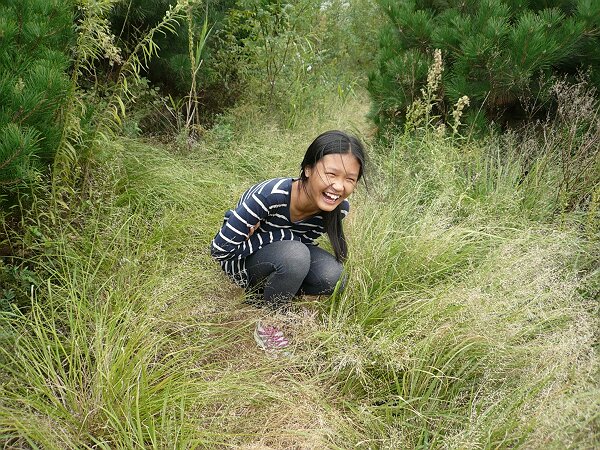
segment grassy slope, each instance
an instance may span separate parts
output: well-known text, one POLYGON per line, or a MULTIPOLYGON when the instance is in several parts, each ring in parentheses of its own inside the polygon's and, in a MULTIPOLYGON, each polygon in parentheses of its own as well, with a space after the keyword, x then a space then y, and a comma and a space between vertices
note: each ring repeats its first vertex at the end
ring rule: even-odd
POLYGON ((360 96, 336 107, 329 117, 309 118, 295 130, 285 131, 251 109, 240 108, 225 118, 191 151, 178 152, 139 142, 117 142, 98 181, 99 192, 95 207, 78 219, 78 226, 49 231, 46 237, 48 284, 38 290, 31 314, 3 317, 0 411, 0 442, 9 447, 78 448, 183 448, 229 446, 248 448, 391 448, 590 447, 598 443, 598 360, 594 345, 598 317, 584 295, 583 269, 597 257, 591 244, 570 228, 539 222, 508 169, 488 166, 479 147, 461 151, 444 142, 398 142, 388 149, 371 149, 373 162, 369 190, 356 193, 348 226, 352 252, 348 267, 353 282, 342 296, 301 303, 289 316, 274 316, 294 339, 290 357, 273 359, 256 349, 251 334, 254 322, 268 313, 241 305, 242 292, 231 285, 208 255, 208 245, 226 210, 249 183, 269 177, 296 174, 305 147, 320 131, 340 127, 368 136, 364 118, 367 101, 360 96))

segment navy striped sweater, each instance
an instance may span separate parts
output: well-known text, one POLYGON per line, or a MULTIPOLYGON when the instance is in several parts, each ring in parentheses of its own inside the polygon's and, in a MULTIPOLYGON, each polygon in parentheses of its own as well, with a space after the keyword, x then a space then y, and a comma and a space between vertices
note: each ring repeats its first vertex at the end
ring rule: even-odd
MULTIPOLYGON (((325 233, 323 216, 318 215, 296 222, 290 221, 290 202, 293 178, 274 178, 255 185, 248 189, 241 197, 235 209, 226 211, 222 227, 211 243, 211 255, 220 263, 223 270, 239 285, 243 287, 247 287, 247 274, 245 266, 245 258, 270 243, 283 240, 299 240, 308 245, 317 245, 315 240, 325 233), (249 238, 249 229, 259 222, 259 226, 249 238)), ((345 199, 340 210, 344 218, 349 211, 349 202, 345 199)))

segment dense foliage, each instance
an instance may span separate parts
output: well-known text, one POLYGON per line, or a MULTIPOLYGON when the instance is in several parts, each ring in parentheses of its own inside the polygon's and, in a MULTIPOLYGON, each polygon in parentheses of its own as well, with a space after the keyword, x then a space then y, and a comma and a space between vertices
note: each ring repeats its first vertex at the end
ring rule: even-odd
MULTIPOLYGON (((152 58, 140 73, 148 85, 139 86, 134 95, 145 99, 132 107, 129 117, 142 132, 167 133, 182 126, 190 112, 190 96, 198 103, 200 128, 209 127, 220 113, 240 101, 260 103, 281 117, 289 125, 293 125, 296 117, 301 111, 318 107, 322 89, 333 87, 345 97, 362 74, 361 69, 369 65, 374 54, 375 36, 369 29, 378 27, 372 2, 349 3, 339 0, 328 2, 305 0, 290 2, 279 0, 222 0, 206 2, 191 0, 179 2, 187 16, 173 27, 173 33, 154 35, 154 41, 160 50, 158 57, 152 58)), ((112 8, 109 19, 114 42, 124 56, 130 53, 144 33, 159 22, 169 2, 165 0, 146 2, 136 0, 129 2, 117 2, 112 8)), ((101 60, 96 65, 108 79, 114 79, 120 68, 109 60, 101 60)))
POLYGON ((441 49, 446 66, 443 79, 441 96, 444 100, 440 113, 444 114, 463 94, 471 98, 471 107, 467 114, 467 120, 474 121, 477 115, 502 123, 517 120, 527 113, 547 111, 551 103, 547 103, 552 75, 574 74, 579 70, 591 69, 591 80, 595 86, 600 86, 600 55, 597 50, 600 43, 600 3, 592 0, 513 1, 509 0, 412 0, 406 1, 380 0, 381 11, 387 15, 388 23, 381 32, 378 68, 370 77, 369 88, 374 102, 372 114, 379 124, 403 122, 407 108, 420 93, 420 89, 425 83, 428 68, 431 64, 433 49, 441 49))
MULTIPOLYGON (((22 214, 15 229, 1 216, 0 261, 0 447, 61 449, 206 448, 303 448, 409 449, 600 448, 600 378, 598 294, 600 290, 600 104, 592 81, 559 79, 547 91, 555 106, 553 116, 481 138, 463 133, 463 115, 482 106, 476 83, 449 110, 448 93, 458 60, 448 49, 423 58, 425 85, 409 108, 405 130, 391 129, 379 140, 367 115, 370 104, 364 88, 381 19, 372 0, 272 0, 200 1, 78 0, 73 22, 77 42, 56 40, 71 48, 72 62, 66 62, 63 50, 52 53, 68 99, 50 103, 38 89, 55 78, 40 73, 35 84, 26 68, 46 62, 37 51, 58 35, 34 43, 24 36, 44 29, 38 11, 52 13, 59 2, 9 0, 0 7, 1 114, 14 120, 9 127, 34 134, 41 150, 47 136, 61 147, 52 159, 52 185, 40 176, 28 199, 11 209, 22 214), (341 128, 360 136, 368 150, 368 190, 362 184, 351 197, 352 211, 344 223, 349 246, 346 288, 329 297, 300 297, 288 311, 276 312, 243 305, 245 293, 230 282, 208 252, 209 243, 222 223, 223 214, 249 185, 268 178, 295 175, 307 146, 318 133, 341 128), (256 346, 251 333, 259 320, 280 326, 292 344, 285 352, 266 354, 256 346), (228 107, 208 123, 197 120, 207 111, 206 95, 216 95, 228 107), (41 102, 31 115, 51 104, 54 112, 31 119, 18 107, 29 95, 41 102), (161 135, 139 137, 143 118, 161 135), (220 20, 218 5, 231 5, 220 20), (55 118, 57 130, 44 130, 55 118)), ((559 3, 566 18, 595 7, 591 0, 559 3)), ((536 18, 553 1, 512 1, 511 12, 528 5, 536 18)), ((454 23, 469 21, 466 9, 501 3, 464 1, 454 23)), ((458 1, 432 1, 429 22, 458 1)), ((490 18, 478 31, 492 33, 498 23, 490 18)), ((598 38, 590 34, 577 48, 582 52, 598 38)), ((517 29, 524 19, 511 16, 507 26, 517 29)), ((384 2, 410 9, 416 2, 384 2)), ((389 93, 391 104, 399 98, 397 90, 389 93)), ((465 34, 457 46, 474 38, 465 34)))
POLYGON ((376 45, 371 29, 379 27, 379 19, 374 12, 374 5, 370 2, 360 2, 305 0, 290 2, 279 0, 237 0, 235 6, 228 11, 222 29, 214 36, 219 49, 215 55, 217 69, 230 91, 239 93, 238 97, 261 106, 282 119, 286 126, 293 126, 300 115, 313 113, 319 114, 324 106, 323 99, 332 90, 337 91, 339 97, 346 99, 371 63, 376 45))
POLYGON ((0 6, 0 201, 24 183, 31 183, 39 173, 47 174, 62 137, 63 127, 62 109, 69 93, 69 80, 67 70, 71 62, 69 53, 74 40, 73 13, 71 3, 59 0, 6 0, 0 6))
MULTIPOLYGON (((155 38, 156 45, 160 48, 160 56, 150 60, 147 68, 143 70, 143 74, 155 87, 159 87, 164 95, 170 94, 175 100, 188 96, 192 82, 192 62, 190 58, 190 37, 195 53, 198 40, 206 39, 198 56, 203 62, 197 61, 199 65, 196 76, 199 81, 198 89, 203 112, 210 116, 231 105, 231 98, 215 65, 213 54, 217 49, 214 34, 221 28, 225 12, 234 4, 236 0, 218 0, 198 1, 192 0, 187 2, 186 10, 189 14, 188 20, 181 20, 173 28, 174 33, 158 34, 155 38), (203 31, 205 20, 208 28, 203 31)), ((135 0, 116 4, 110 14, 111 29, 116 37, 116 42, 126 54, 133 49, 145 33, 161 21, 165 12, 173 2, 169 0, 135 0)), ((208 122, 210 117, 202 117, 203 122, 208 122)), ((146 128, 152 128, 153 123, 146 123, 146 128)))

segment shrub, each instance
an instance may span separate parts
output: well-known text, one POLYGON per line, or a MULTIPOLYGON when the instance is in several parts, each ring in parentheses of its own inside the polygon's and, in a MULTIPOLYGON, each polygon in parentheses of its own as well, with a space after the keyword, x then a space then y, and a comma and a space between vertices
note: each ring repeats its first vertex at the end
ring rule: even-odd
POLYGON ((250 85, 255 93, 255 97, 265 104, 272 105, 282 96, 288 97, 290 87, 299 70, 309 74, 314 68, 318 51, 314 47, 316 34, 309 32, 312 27, 317 26, 318 4, 315 0, 304 0, 294 5, 276 0, 238 0, 234 8, 228 11, 224 27, 217 37, 221 50, 216 57, 220 60, 221 71, 228 79, 243 85, 250 85))
MULTIPOLYGON (((192 81, 191 76, 191 64, 188 45, 190 36, 196 41, 202 33, 203 24, 205 20, 213 33, 220 28, 226 11, 234 4, 234 0, 216 0, 209 3, 198 1, 189 1, 190 21, 183 20, 173 28, 175 32, 167 35, 157 35, 155 41, 160 50, 160 58, 152 59, 144 73, 150 82, 160 87, 163 92, 170 95, 176 100, 188 95, 192 81)), ((141 36, 161 21, 165 12, 173 2, 168 0, 134 0, 129 2, 120 2, 115 5, 110 17, 112 31, 117 37, 117 44, 127 52, 132 50, 137 44, 141 36)), ((219 75, 213 59, 213 53, 217 50, 216 44, 210 35, 202 51, 204 61, 200 64, 197 74, 200 101, 207 116, 201 118, 203 122, 207 122, 211 116, 233 103, 233 98, 227 91, 227 86, 219 75)))
POLYGON ((378 69, 370 75, 369 88, 374 104, 371 116, 381 125, 402 123, 405 118, 406 108, 414 101, 426 79, 434 48, 441 49, 446 63, 440 112, 444 114, 448 105, 455 104, 464 93, 470 96, 472 106, 466 120, 474 121, 480 109, 488 119, 505 123, 518 117, 524 112, 520 102, 525 98, 534 99, 549 96, 550 76, 556 74, 575 74, 581 65, 592 67, 592 84, 600 86, 600 58, 597 52, 600 3, 587 0, 568 2, 558 0, 517 2, 504 0, 481 0, 458 1, 415 0, 400 2, 389 0, 378 0, 382 10, 387 15, 388 23, 381 32, 379 44, 378 69))
POLYGON ((68 96, 69 82, 67 71, 70 62, 69 49, 73 39, 73 14, 69 3, 57 0, 7 0, 0 7, 0 198, 13 195, 17 186, 31 182, 36 178, 36 174, 52 163, 54 155, 60 142, 63 128, 63 116, 61 112, 68 96))
POLYGON ((524 162, 523 181, 534 184, 539 183, 540 167, 548 167, 542 170, 548 173, 554 172, 552 193, 556 211, 586 210, 590 215, 590 220, 597 213, 600 190, 600 106, 596 88, 592 87, 588 79, 584 77, 570 83, 565 78, 555 80, 550 89, 550 93, 556 106, 554 117, 530 125, 516 136, 519 151, 524 162))
POLYGON ((347 2, 339 0, 328 1, 306 0, 295 2, 286 2, 278 0, 238 0, 235 6, 228 11, 223 27, 214 37, 220 50, 215 55, 215 68, 230 90, 236 93, 236 97, 262 106, 272 115, 283 119, 284 126, 291 127, 297 124, 301 115, 327 113, 331 107, 323 102, 329 92, 335 92, 343 102, 353 93, 353 87, 363 79, 364 68, 371 64, 374 46, 371 26, 379 21, 372 3, 368 1, 347 2))

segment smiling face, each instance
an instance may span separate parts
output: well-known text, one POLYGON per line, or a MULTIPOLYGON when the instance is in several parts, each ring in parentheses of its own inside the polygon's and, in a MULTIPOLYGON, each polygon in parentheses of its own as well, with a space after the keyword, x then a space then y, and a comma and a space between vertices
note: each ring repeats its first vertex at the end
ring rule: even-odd
POLYGON ((323 211, 332 211, 345 199, 354 191, 361 172, 361 165, 357 157, 350 153, 337 153, 325 155, 312 166, 306 167, 304 170, 307 179, 303 184, 309 199, 310 199, 314 208, 323 211))

